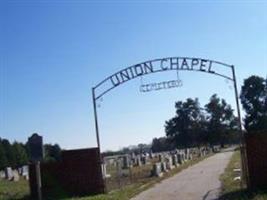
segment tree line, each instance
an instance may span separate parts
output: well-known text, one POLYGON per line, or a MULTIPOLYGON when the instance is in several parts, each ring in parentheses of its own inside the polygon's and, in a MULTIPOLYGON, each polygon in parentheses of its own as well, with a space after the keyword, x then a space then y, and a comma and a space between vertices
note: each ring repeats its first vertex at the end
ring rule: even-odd
MULTIPOLYGON (((0 170, 5 169, 3 168, 8 167, 17 168, 29 163, 30 153, 30 151, 28 143, 24 144, 16 141, 12 143, 10 143, 8 139, 0 138, 0 170)), ((45 144, 44 147, 44 161, 47 162, 55 161, 60 159, 60 155, 61 149, 59 145, 57 144, 51 145, 53 144, 45 144)))
MULTIPOLYGON (((238 143, 240 139, 240 134, 238 134, 238 120, 233 111, 234 111, 229 104, 225 100, 220 98, 217 94, 213 94, 210 98, 208 103, 203 108, 201 107, 198 99, 187 98, 185 101, 177 101, 175 104, 175 116, 165 122, 165 129, 166 137, 154 138, 152 142, 152 149, 154 152, 170 150, 174 148, 181 148, 202 145, 208 145, 219 144, 223 146, 230 143, 238 143)), ((243 125, 248 134, 257 131, 266 131, 267 135, 267 79, 257 76, 251 76, 244 80, 244 83, 241 89, 240 99, 244 110, 246 114, 243 120, 243 125)))

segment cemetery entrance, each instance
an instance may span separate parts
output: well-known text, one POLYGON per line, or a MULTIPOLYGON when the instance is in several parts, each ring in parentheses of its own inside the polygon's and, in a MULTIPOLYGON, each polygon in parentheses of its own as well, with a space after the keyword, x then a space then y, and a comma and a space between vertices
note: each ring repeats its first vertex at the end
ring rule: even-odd
MULTIPOLYGON (((94 111, 96 135, 97 145, 100 152, 100 139, 97 110, 97 102, 106 94, 117 87, 133 79, 154 73, 169 71, 173 71, 178 73, 178 71, 190 71, 206 73, 218 76, 228 80, 233 83, 237 114, 238 116, 238 120, 240 139, 240 145, 242 161, 242 172, 243 178, 247 179, 247 170, 245 158, 244 143, 241 121, 237 87, 236 80, 235 70, 234 66, 221 62, 207 59, 186 57, 166 57, 168 58, 163 58, 151 60, 136 64, 123 69, 109 76, 92 88, 92 94, 94 111)), ((167 158, 163 155, 158 155, 155 157, 152 152, 148 155, 122 155, 113 157, 101 158, 102 164, 102 174, 107 184, 113 177, 128 177, 128 182, 133 179, 142 176, 148 176, 151 171, 151 167, 153 167, 153 172, 160 176, 159 168, 162 171, 170 169, 174 166, 191 159, 193 155, 201 155, 207 153, 207 149, 185 149, 178 152, 174 155, 168 155, 167 158), (147 163, 154 164, 149 167, 144 167, 142 173, 139 173, 138 170, 134 170, 133 166, 139 166, 143 165, 148 166, 147 163), (157 165, 158 161, 166 164, 157 165), (110 173, 107 173, 107 168, 110 173), (129 169, 126 172, 125 169, 129 169)), ((149 91, 166 89, 183 86, 181 80, 178 78, 177 80, 163 81, 165 82, 146 84, 141 84, 139 88, 140 92, 149 92, 149 91)), ((119 178, 116 182, 120 185, 126 184, 119 178)), ((112 181, 110 185, 114 185, 112 181)))

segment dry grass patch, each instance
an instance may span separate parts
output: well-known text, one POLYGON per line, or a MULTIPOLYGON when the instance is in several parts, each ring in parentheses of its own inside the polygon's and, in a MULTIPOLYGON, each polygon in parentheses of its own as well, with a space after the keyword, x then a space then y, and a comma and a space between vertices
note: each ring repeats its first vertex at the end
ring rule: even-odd
POLYGON ((241 186, 240 181, 234 179, 236 176, 236 172, 234 172, 234 169, 239 168, 241 168, 240 155, 240 151, 235 151, 225 171, 221 176, 220 178, 222 183, 222 191, 221 195, 220 200, 267 200, 267 191, 247 191, 246 189, 242 189, 241 186))

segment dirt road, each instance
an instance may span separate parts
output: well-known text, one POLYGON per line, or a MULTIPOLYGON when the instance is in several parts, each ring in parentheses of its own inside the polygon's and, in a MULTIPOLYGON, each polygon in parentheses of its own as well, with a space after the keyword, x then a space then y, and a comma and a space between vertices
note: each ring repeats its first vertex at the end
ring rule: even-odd
POLYGON ((197 164, 186 169, 176 175, 161 182, 157 184, 153 187, 141 193, 135 197, 130 200, 213 200, 217 199, 220 191, 221 184, 219 180, 219 176, 223 173, 232 155, 233 151, 226 151, 224 152, 218 153, 213 156, 206 159, 197 164))

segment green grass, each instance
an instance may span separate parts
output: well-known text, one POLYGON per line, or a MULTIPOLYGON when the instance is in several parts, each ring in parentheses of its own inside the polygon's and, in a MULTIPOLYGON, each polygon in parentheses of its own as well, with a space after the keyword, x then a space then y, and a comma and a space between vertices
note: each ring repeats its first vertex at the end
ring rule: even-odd
POLYGON ((222 183, 222 191, 220 199, 223 200, 267 200, 267 191, 249 191, 245 189, 242 189, 241 186, 240 181, 234 181, 234 177, 237 177, 236 172, 232 171, 237 168, 241 168, 240 163, 240 153, 239 151, 235 151, 225 171, 221 176, 220 178, 222 183))
POLYGON ((0 200, 14 200, 23 199, 27 199, 28 195, 29 195, 29 190, 28 181, 22 179, 17 182, 14 182, 0 179, 0 200))

